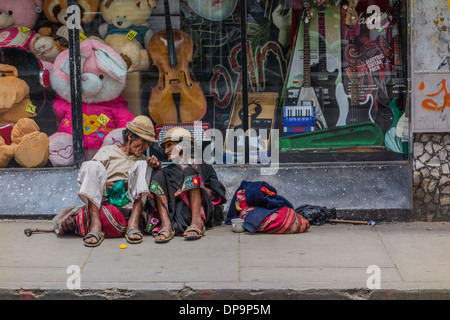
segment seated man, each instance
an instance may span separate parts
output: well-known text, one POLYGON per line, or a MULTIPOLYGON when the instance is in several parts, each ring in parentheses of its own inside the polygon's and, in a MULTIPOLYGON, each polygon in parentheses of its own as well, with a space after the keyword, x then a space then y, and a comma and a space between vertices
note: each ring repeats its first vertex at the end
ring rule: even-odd
POLYGON ((152 177, 149 196, 151 200, 147 204, 148 221, 146 231, 154 234, 156 243, 168 242, 176 235, 183 235, 185 239, 190 240, 198 239, 204 235, 206 228, 212 226, 215 206, 226 202, 224 186, 218 179, 215 171, 211 165, 204 163, 197 164, 192 158, 193 139, 188 131, 183 128, 173 128, 168 130, 161 145, 168 157, 168 160, 174 162, 161 170, 155 171, 152 177))
POLYGON ((127 224, 126 238, 129 243, 139 243, 143 241, 143 236, 139 229, 139 220, 149 193, 148 187, 153 168, 161 168, 161 163, 153 156, 147 158, 144 153, 149 147, 149 143, 155 141, 154 127, 150 119, 144 116, 138 116, 128 123, 123 132, 124 143, 120 146, 112 145, 102 147, 96 154, 91 161, 87 161, 82 164, 78 177, 80 188, 78 195, 83 202, 87 205, 90 221, 89 233, 83 239, 85 245, 91 247, 98 246, 104 239, 100 217, 100 210, 102 201, 107 191, 113 187, 115 183, 121 182, 126 186, 123 190, 128 189, 126 195, 132 203, 131 215, 127 224))

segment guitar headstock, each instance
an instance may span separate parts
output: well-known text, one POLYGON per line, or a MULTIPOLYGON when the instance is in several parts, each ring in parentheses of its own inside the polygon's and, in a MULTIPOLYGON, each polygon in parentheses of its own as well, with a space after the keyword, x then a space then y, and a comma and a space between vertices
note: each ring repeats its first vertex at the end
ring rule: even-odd
POLYGON ((308 0, 303 0, 302 2, 303 8, 302 18, 306 24, 310 22, 312 18, 312 14, 309 2, 308 0))
POLYGON ((318 11, 323 12, 321 11, 325 11, 325 10, 328 5, 328 0, 314 0, 315 5, 318 10, 318 11))
POLYGON ((358 3, 358 0, 349 0, 348 3, 345 21, 346 25, 351 28, 355 26, 358 20, 358 15, 356 11, 356 7, 358 3))

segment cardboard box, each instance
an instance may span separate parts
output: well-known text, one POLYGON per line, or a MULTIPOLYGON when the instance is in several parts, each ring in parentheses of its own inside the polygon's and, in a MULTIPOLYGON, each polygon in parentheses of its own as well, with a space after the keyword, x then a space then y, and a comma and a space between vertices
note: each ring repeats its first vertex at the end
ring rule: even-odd
MULTIPOLYGON (((278 93, 270 92, 262 92, 260 93, 248 93, 248 129, 254 129, 253 133, 249 138, 250 155, 255 155, 269 152, 271 131, 275 124, 276 108, 278 97, 278 93), (264 134, 261 130, 267 130, 264 134)), ((224 143, 224 153, 229 154, 235 154, 240 157, 243 153, 242 150, 245 150, 245 134, 232 136, 230 130, 235 132, 240 129, 244 130, 243 124, 242 93, 237 93, 231 111, 229 124, 224 143), (231 142, 232 137, 235 141, 231 142)))

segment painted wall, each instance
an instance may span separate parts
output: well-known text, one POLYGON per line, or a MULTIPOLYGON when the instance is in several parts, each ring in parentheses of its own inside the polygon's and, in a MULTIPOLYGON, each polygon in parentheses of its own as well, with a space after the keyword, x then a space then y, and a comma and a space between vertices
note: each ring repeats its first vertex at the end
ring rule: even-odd
POLYGON ((414 170, 414 215, 416 220, 441 221, 448 221, 450 217, 450 133, 450 72, 450 22, 449 18, 450 8, 450 1, 429 0, 425 1, 411 1, 411 62, 412 130, 414 134, 413 164, 414 170))

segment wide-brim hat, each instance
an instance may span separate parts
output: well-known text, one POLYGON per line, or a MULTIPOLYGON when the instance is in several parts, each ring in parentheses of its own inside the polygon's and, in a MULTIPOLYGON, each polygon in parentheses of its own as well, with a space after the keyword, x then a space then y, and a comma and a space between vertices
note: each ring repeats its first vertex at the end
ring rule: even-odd
POLYGON ((129 131, 146 140, 150 142, 155 142, 155 134, 154 127, 152 121, 148 117, 141 115, 135 117, 132 121, 127 123, 126 127, 129 131))
POLYGON ((180 127, 173 127, 167 131, 163 140, 160 145, 163 149, 165 144, 166 143, 170 141, 177 142, 188 140, 189 140, 194 143, 194 140, 192 136, 189 131, 184 128, 180 127))

